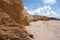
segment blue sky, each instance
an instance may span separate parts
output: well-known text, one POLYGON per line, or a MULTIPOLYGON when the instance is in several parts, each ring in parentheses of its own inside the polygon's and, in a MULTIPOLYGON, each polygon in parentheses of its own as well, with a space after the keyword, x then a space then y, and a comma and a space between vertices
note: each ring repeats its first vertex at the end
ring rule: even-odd
POLYGON ((27 11, 29 13, 33 15, 36 14, 36 15, 40 15, 52 17, 60 18, 60 0, 23 0, 24 7, 27 11))

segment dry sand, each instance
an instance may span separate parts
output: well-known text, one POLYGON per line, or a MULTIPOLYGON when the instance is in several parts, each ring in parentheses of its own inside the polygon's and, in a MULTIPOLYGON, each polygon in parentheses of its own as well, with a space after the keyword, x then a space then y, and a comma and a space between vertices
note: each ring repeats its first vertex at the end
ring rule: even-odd
POLYGON ((34 37, 35 38, 31 40, 60 40, 60 21, 55 20, 51 20, 49 21, 43 21, 31 22, 29 27, 28 25, 26 28, 26 29, 31 35, 32 33, 34 37))

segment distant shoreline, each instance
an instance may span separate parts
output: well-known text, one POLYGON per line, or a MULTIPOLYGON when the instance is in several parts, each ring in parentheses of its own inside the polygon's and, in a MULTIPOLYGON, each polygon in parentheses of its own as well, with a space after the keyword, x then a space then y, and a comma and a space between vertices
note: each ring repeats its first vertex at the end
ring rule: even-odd
POLYGON ((59 20, 60 22, 60 19, 58 18, 50 17, 49 20, 59 20))

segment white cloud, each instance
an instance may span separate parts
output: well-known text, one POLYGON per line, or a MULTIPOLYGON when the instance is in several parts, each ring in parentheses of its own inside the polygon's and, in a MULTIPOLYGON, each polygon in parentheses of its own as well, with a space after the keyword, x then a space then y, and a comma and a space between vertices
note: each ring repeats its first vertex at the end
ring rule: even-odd
POLYGON ((58 16, 57 12, 53 11, 51 7, 48 5, 49 6, 44 5, 43 7, 40 7, 34 10, 28 10, 28 8, 26 6, 25 8, 28 12, 29 13, 33 15, 35 14, 36 15, 40 15, 52 17, 58 17, 58 16))
POLYGON ((53 17, 60 18, 60 14, 58 13, 60 13, 60 9, 53 11, 55 10, 52 10, 51 6, 48 4, 55 4, 56 2, 56 0, 44 0, 43 3, 44 1, 44 6, 43 7, 39 7, 33 10, 33 9, 27 7, 23 7, 27 10, 27 12, 33 15, 40 15, 44 16, 53 17), (49 5, 46 5, 47 4, 49 5))
POLYGON ((55 4, 56 2, 56 0, 44 0, 43 3, 46 4, 55 4))
POLYGON ((33 15, 35 10, 30 9, 32 8, 29 9, 28 7, 24 7, 27 11, 29 13, 33 15))

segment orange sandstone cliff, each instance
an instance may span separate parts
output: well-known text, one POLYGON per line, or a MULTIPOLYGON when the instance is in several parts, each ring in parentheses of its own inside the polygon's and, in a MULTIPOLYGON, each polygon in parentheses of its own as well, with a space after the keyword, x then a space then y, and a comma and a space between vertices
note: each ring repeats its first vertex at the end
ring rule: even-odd
POLYGON ((45 16, 33 15, 32 14, 33 18, 32 20, 35 21, 39 20, 44 21, 48 21, 49 19, 49 17, 45 16))
POLYGON ((28 20, 28 16, 26 15, 28 15, 23 7, 23 5, 22 0, 0 0, 0 40, 30 40, 30 36, 29 35, 25 29, 26 28, 24 28, 26 24, 27 26, 30 20, 28 20))

